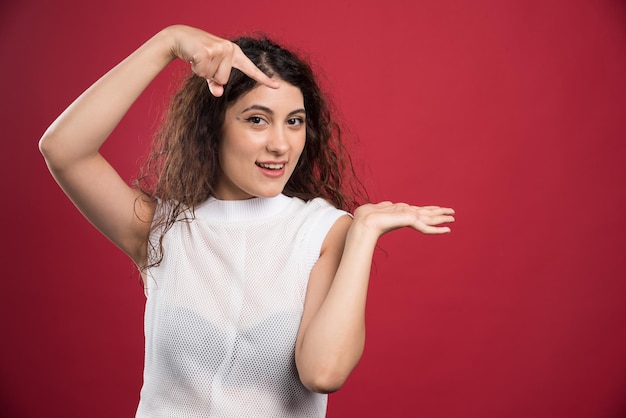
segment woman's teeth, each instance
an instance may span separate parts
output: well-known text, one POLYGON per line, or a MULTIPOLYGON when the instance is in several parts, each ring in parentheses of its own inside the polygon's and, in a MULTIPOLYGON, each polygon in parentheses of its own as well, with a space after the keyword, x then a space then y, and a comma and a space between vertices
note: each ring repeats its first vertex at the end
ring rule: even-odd
POLYGON ((257 163, 257 165, 263 168, 274 170, 278 170, 283 168, 284 164, 273 164, 257 163))

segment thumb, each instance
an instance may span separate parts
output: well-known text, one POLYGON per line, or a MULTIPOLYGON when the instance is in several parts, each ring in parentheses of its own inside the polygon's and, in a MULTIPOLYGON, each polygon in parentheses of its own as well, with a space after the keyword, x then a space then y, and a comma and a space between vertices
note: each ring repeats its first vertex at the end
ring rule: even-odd
POLYGON ((210 91, 212 95, 216 97, 220 97, 223 95, 224 91, 224 86, 212 80, 207 80, 208 86, 210 91))

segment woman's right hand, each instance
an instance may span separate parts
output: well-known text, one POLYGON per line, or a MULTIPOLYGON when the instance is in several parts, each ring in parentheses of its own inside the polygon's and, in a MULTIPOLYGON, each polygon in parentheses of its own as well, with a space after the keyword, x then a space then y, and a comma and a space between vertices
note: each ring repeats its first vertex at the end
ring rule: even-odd
POLYGON ((40 141, 40 148, 55 179, 89 221, 139 265, 143 265, 147 257, 147 242, 156 204, 140 191, 129 186, 99 152, 100 147, 139 96, 155 77, 177 57, 191 63, 193 71, 198 75, 207 79, 211 93, 216 96, 222 95, 232 68, 237 68, 258 82, 269 87, 278 88, 276 82, 265 75, 246 57, 237 45, 198 29, 181 25, 176 25, 164 29, 145 43, 96 82, 69 106, 46 131, 40 141))
POLYGON ((217 97, 222 96, 224 89, 224 85, 228 82, 232 68, 236 68, 258 82, 270 88, 278 88, 277 82, 266 75, 243 53, 239 46, 230 41, 223 39, 199 29, 182 25, 174 25, 164 30, 171 35, 172 43, 171 51, 172 55, 190 63, 194 73, 206 79, 211 93, 217 97))

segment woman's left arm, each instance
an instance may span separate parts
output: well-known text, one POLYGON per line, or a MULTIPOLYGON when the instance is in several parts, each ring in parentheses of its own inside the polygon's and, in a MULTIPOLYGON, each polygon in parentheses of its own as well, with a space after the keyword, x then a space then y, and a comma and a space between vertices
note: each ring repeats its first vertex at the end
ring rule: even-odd
POLYGON ((385 233, 407 226, 425 234, 442 234, 450 232, 450 228, 441 224, 454 222, 453 209, 434 206, 418 207, 400 203, 383 202, 378 204, 369 204, 359 207, 355 212, 353 220, 347 216, 340 218, 331 229, 324 241, 320 256, 310 275, 303 316, 296 345, 296 364, 302 383, 312 391, 324 393, 334 392, 340 388, 360 359, 365 344, 365 308, 371 263, 377 241, 385 233))

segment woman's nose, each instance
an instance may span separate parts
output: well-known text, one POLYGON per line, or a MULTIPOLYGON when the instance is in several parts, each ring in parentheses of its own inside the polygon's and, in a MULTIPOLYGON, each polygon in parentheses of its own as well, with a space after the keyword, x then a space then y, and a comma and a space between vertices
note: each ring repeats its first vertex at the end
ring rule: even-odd
POLYGON ((282 154, 286 153, 289 149, 289 145, 288 136, 283 127, 276 126, 271 132, 267 142, 267 149, 271 152, 277 154, 282 154))

